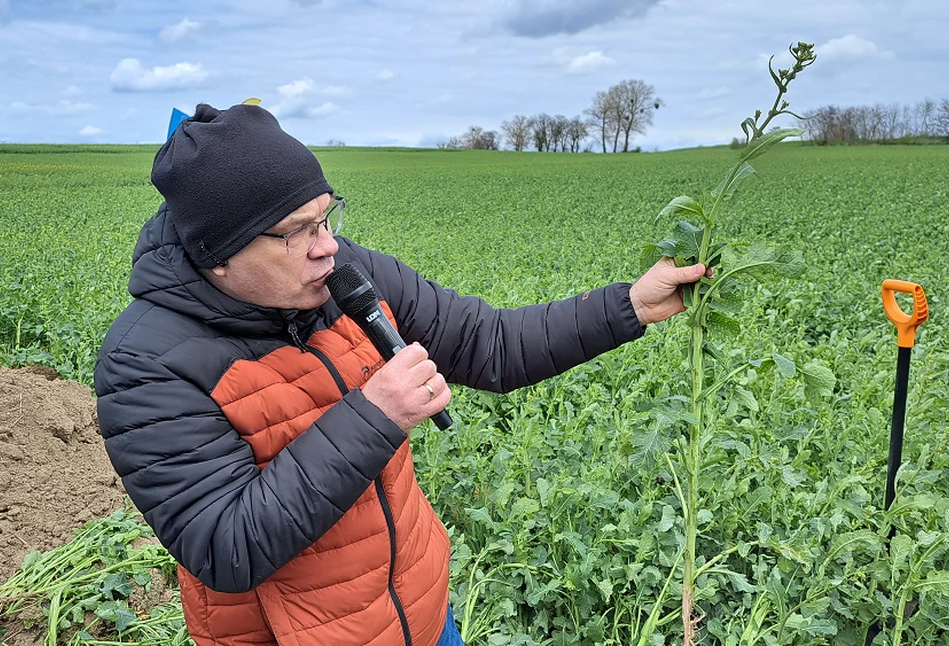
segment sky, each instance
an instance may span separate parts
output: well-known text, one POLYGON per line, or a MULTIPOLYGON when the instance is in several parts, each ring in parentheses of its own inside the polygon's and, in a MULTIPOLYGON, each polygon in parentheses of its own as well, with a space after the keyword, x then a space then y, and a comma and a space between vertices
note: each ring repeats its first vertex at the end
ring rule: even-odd
MULTIPOLYGON (((766 64, 772 54, 778 67, 789 67, 788 46, 799 41, 814 43, 818 59, 791 86, 787 99, 801 113, 826 105, 914 104, 919 100, 949 98, 949 3, 945 0, 734 0, 201 0, 0 0, 0 142, 57 143, 159 143, 164 141, 173 107, 192 115, 198 102, 224 108, 254 96, 277 117, 285 130, 310 146, 342 141, 345 145, 433 147, 474 126, 500 131, 501 123, 519 114, 583 115, 597 92, 630 78, 650 84, 662 103, 649 130, 633 142, 647 151, 726 143, 741 134, 740 123, 756 109, 770 107, 775 91, 766 64)), ((776 124, 794 126, 793 118, 776 124)))

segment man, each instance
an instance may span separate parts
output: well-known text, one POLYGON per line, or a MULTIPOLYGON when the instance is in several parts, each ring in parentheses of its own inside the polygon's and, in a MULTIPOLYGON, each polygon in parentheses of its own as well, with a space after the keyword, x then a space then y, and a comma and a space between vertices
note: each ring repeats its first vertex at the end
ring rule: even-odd
POLYGON ((151 179, 166 201, 142 230, 135 252, 129 290, 135 298, 107 334, 95 372, 99 419, 108 453, 132 500, 177 561, 188 630, 199 646, 253 644, 419 646, 460 643, 448 606, 449 538, 416 483, 407 432, 450 402, 448 382, 501 392, 536 383, 643 334, 643 326, 683 311, 678 286, 700 279, 704 266, 677 268, 670 262, 659 263, 633 285, 617 283, 564 301, 500 311, 473 297, 463 297, 423 278, 399 261, 333 235, 343 207, 310 150, 282 131, 274 118, 261 107, 240 104, 222 112, 201 104, 157 153, 151 179), (339 311, 325 284, 335 265, 350 262, 372 281, 386 313, 409 345, 386 364, 354 322, 339 311))

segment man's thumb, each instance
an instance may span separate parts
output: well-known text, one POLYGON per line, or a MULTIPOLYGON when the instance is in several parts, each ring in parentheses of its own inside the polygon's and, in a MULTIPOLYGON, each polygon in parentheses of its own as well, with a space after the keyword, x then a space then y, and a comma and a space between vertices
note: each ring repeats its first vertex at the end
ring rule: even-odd
POLYGON ((679 269, 680 283, 684 284, 693 283, 701 279, 706 270, 704 264, 697 264, 680 268, 679 269))

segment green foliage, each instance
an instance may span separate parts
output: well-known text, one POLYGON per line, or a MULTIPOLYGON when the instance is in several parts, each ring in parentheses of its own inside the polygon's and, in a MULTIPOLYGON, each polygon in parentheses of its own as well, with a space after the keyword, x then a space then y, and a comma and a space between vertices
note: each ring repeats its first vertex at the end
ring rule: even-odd
POLYGON ((116 643, 131 644, 163 644, 182 646, 192 643, 185 628, 180 603, 176 600, 151 608, 138 609, 129 605, 133 589, 150 590, 155 576, 168 580, 174 576, 175 560, 156 542, 150 529, 129 506, 115 512, 108 518, 91 521, 76 531, 73 541, 48 552, 30 552, 21 567, 7 582, 0 585, 0 617, 19 618, 26 625, 45 625, 44 646, 116 643))
MULTIPOLYGON (((727 316, 742 332, 705 346, 722 361, 703 392, 710 410, 696 516, 701 538, 696 560, 697 605, 706 616, 702 637, 707 644, 862 644, 868 626, 885 621, 878 643, 892 640, 902 602, 902 643, 941 646, 949 641, 948 555, 933 542, 949 532, 949 360, 943 253, 949 246, 948 149, 944 147, 826 148, 780 143, 753 163, 762 181, 747 181, 728 200, 728 217, 716 222, 723 240, 767 240, 767 248, 799 250, 805 267, 800 278, 773 276, 722 283, 709 298, 709 320, 727 316), (883 512, 886 454, 896 361, 895 331, 881 310, 880 285, 885 278, 903 278, 925 286, 933 318, 920 328, 913 354, 904 453, 896 503, 883 512), (828 395, 809 392, 806 365, 819 360, 837 379, 828 395), (885 545, 891 526, 901 538, 898 569, 885 545)), ((456 388, 451 406, 455 424, 446 432, 418 428, 412 439, 420 484, 452 534, 452 604, 471 645, 681 644, 679 616, 684 538, 678 475, 665 459, 695 418, 681 391, 691 372, 681 352, 689 333, 681 318, 651 327, 644 338, 532 388, 501 396, 456 388)), ((673 197, 715 188, 737 153, 726 147, 641 155, 517 155, 513 153, 330 149, 317 151, 332 184, 348 201, 343 233, 366 245, 395 254, 433 280, 506 307, 565 297, 614 280, 631 280, 641 271, 636 250, 667 235, 681 219, 704 229, 702 218, 670 213, 657 225, 653 218, 673 197)), ((88 385, 101 337, 125 303, 131 253, 138 230, 161 201, 147 179, 154 150, 15 152, 4 146, 0 158, 0 362, 15 363, 32 351, 88 385)), ((709 250, 739 258, 750 245, 709 250)))

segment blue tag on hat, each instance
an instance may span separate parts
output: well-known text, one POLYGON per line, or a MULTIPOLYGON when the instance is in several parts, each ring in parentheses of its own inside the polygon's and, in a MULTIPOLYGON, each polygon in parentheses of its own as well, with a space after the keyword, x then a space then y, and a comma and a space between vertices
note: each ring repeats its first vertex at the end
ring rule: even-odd
POLYGON ((190 116, 174 107, 173 109, 170 121, 166 140, 171 138, 178 125, 190 117, 190 116))

